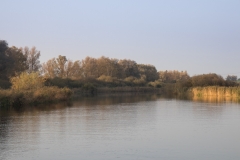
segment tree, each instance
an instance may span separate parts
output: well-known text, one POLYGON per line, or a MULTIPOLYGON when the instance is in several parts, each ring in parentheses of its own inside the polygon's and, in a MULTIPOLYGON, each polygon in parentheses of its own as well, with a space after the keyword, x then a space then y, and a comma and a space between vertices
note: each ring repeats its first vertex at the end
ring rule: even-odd
POLYGON ((158 78, 159 77, 156 69, 155 66, 151 65, 139 64, 137 65, 141 78, 147 81, 148 82, 157 80, 158 78))
POLYGON ((53 58, 49 60, 45 63, 43 63, 42 67, 42 71, 44 75, 50 78, 52 78, 57 77, 58 73, 57 75, 57 65, 56 60, 57 59, 53 58))
POLYGON ((98 76, 99 77, 103 75, 108 76, 112 76, 113 68, 112 63, 111 65, 111 60, 107 57, 101 56, 103 57, 98 58, 97 60, 98 76))
POLYGON ((14 47, 8 47, 8 43, 6 41, 2 40, 0 40, 0 87, 2 88, 6 88, 10 87, 9 77, 14 76, 26 70, 26 59, 23 54, 21 50, 19 48, 12 46, 14 47))
POLYGON ((81 78, 83 73, 82 74, 82 69, 81 62, 77 60, 78 61, 73 62, 72 60, 68 60, 65 67, 65 77, 68 78, 75 79, 79 79, 81 78))
POLYGON ((63 56, 59 55, 57 59, 56 57, 57 71, 58 77, 64 78, 65 76, 65 70, 66 62, 68 61, 66 57, 67 56, 63 56))
POLYGON ((124 73, 124 77, 129 77, 131 76, 139 78, 137 77, 141 76, 139 75, 139 71, 137 65, 137 63, 136 62, 131 60, 130 60, 125 59, 121 60, 118 62, 121 67, 122 68, 124 73))
POLYGON ((227 81, 237 81, 237 76, 233 75, 228 75, 226 78, 227 81))
POLYGON ((190 78, 187 72, 188 71, 179 71, 175 70, 171 71, 172 70, 168 71, 167 70, 165 71, 159 71, 159 80, 163 82, 171 83, 175 83, 175 82, 188 80, 190 78))
POLYGON ((98 76, 99 77, 103 75, 108 76, 122 78, 121 72, 122 72, 120 68, 121 68, 119 64, 118 63, 119 60, 117 59, 111 59, 107 57, 101 56, 103 57, 98 58, 97 60, 98 76))
POLYGON ((98 71, 99 73, 99 70, 97 64, 97 60, 95 58, 87 57, 83 60, 82 61, 83 76, 86 78, 95 78, 99 76, 98 71))
POLYGON ((14 46, 13 46, 9 48, 5 51, 8 58, 7 68, 6 71, 7 69, 7 74, 5 74, 9 77, 15 76, 15 75, 25 71, 27 70, 27 65, 26 58, 23 53, 21 49, 22 48, 18 48, 14 46))
POLYGON ((67 60, 66 56, 63 56, 59 55, 58 58, 53 58, 49 60, 45 63, 43 63, 42 68, 42 73, 46 76, 50 78, 56 78, 54 77, 65 78, 78 79, 82 77, 83 73, 82 69, 82 65, 80 61, 76 61, 74 62, 70 60, 67 60))
POLYGON ((5 53, 5 52, 8 48, 8 43, 6 41, 2 40, 0 40, 0 78, 5 78, 5 75, 4 70, 6 69, 7 61, 7 57, 5 53))
POLYGON ((23 53, 26 58, 26 63, 28 67, 27 69, 28 73, 35 72, 40 71, 38 70, 42 67, 41 66, 39 59, 40 55, 40 51, 36 50, 36 47, 32 47, 30 50, 28 47, 24 47, 22 50, 23 53))
POLYGON ((21 49, 18 48, 14 46, 9 48, 6 42, 2 42, 2 44, 0 44, 1 51, 0 52, 0 78, 2 79, 9 80, 9 77, 14 76, 17 74, 26 70, 26 59, 21 50, 21 49))
POLYGON ((8 49, 8 43, 4 40, 0 40, 0 53, 4 53, 4 51, 8 49))

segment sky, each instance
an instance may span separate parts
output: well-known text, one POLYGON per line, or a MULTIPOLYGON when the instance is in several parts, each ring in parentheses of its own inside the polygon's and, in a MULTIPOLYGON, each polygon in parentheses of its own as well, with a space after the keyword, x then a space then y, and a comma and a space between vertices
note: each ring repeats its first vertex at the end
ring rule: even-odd
POLYGON ((135 61, 140 64, 151 64, 155 66, 158 71, 172 70, 187 71, 191 76, 200 74, 215 73, 222 75, 224 78, 228 75, 237 75, 240 79, 240 0, 130 0, 41 0, 37 1, 29 0, 1 0, 0 5, 1 11, 0 40, 6 40, 10 46, 23 47, 27 46, 31 47, 35 46, 41 53, 40 61, 42 63, 59 55, 63 55, 72 60, 81 60, 88 56, 98 58, 102 56, 120 59, 130 59, 135 61))

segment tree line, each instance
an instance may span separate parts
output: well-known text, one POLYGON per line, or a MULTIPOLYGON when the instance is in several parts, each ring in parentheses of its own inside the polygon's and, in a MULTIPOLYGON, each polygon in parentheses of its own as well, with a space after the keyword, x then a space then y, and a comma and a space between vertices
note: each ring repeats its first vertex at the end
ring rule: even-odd
POLYGON ((73 61, 68 59, 64 56, 59 55, 57 58, 50 59, 45 63, 43 63, 42 68, 42 73, 46 76, 52 78, 56 77, 65 78, 77 79, 90 78, 96 79, 103 76, 113 77, 119 79, 124 79, 128 77, 133 77, 142 79, 148 82, 153 81, 158 79, 158 73, 154 65, 137 64, 135 61, 125 59, 121 60, 108 58, 103 56, 99 58, 86 57, 86 58, 80 61, 80 60, 73 61))
POLYGON ((144 86, 161 87, 166 83, 171 83, 183 87, 206 86, 212 85, 227 86, 232 86, 237 84, 234 81, 238 80, 236 76, 229 76, 225 79, 219 75, 214 73, 208 74, 198 75, 190 77, 186 71, 179 71, 175 70, 171 71, 157 71, 154 65, 144 64, 139 64, 133 60, 125 59, 108 58, 103 56, 99 58, 87 57, 82 60, 76 60, 74 61, 69 59, 65 56, 60 55, 55 58, 53 58, 42 64, 41 64, 39 59, 41 55, 39 51, 35 47, 29 48, 30 47, 18 48, 14 46, 9 47, 7 42, 3 40, 0 40, 0 88, 10 88, 10 78, 18 75, 23 72, 30 73, 37 72, 46 79, 46 85, 56 85, 62 87, 66 86, 71 87, 80 87, 87 82, 93 82, 99 85, 116 86, 144 86))
POLYGON ((103 57, 97 58, 87 57, 82 60, 76 60, 74 61, 69 59, 65 56, 60 55, 55 58, 53 58, 42 64, 41 65, 39 60, 40 56, 40 51, 37 50, 36 47, 28 48, 29 47, 20 48, 14 47, 16 46, 9 47, 7 42, 1 39, 0 44, 0 87, 5 88, 9 87, 10 83, 10 78, 18 75, 23 72, 31 73, 33 72, 37 72, 51 82, 51 86, 57 80, 63 82, 67 79, 69 81, 80 81, 78 80, 86 81, 90 81, 94 80, 109 83, 119 81, 128 83, 140 84, 142 85, 148 82, 154 81, 159 79, 159 74, 156 69, 154 65, 138 64, 134 60, 124 59, 121 60, 102 56, 103 57))

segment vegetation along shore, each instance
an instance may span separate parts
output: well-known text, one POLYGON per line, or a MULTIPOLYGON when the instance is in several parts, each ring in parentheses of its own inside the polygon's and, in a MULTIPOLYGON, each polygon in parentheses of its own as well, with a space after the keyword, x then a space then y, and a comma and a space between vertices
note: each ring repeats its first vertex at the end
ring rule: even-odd
POLYGON ((230 75, 225 79, 219 75, 213 73, 197 75, 190 77, 186 71, 180 71, 176 70, 170 71, 157 71, 154 65, 146 64, 139 64, 133 60, 109 58, 103 56, 99 58, 87 57, 82 60, 71 60, 64 56, 60 55, 41 64, 39 60, 41 53, 34 47, 30 48, 26 47, 22 48, 18 48, 14 46, 10 47, 5 40, 0 40, 0 108, 6 108, 10 106, 21 106, 27 104, 52 103, 58 101, 66 101, 70 100, 73 94, 78 95, 82 95, 108 93, 118 93, 135 92, 144 93, 148 92, 162 94, 173 94, 177 95, 184 94, 190 94, 200 96, 205 95, 232 96, 239 97, 238 81, 236 76, 230 75))

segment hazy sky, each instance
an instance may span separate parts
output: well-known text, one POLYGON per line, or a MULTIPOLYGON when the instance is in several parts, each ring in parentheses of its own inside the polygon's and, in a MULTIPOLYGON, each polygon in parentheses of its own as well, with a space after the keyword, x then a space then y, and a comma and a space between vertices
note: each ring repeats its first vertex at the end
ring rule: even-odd
POLYGON ((156 65, 157 70, 187 70, 190 75, 209 73, 216 73, 221 74, 224 78, 229 74, 240 75, 240 0, 83 0, 21 0, 1 0, 1 12, 0 39, 5 40, 12 46, 22 47, 26 46, 30 47, 35 46, 41 51, 41 62, 45 62, 51 58, 63 55, 72 60, 80 60, 88 56, 97 58, 103 56, 121 59, 131 59, 139 63, 156 65))

